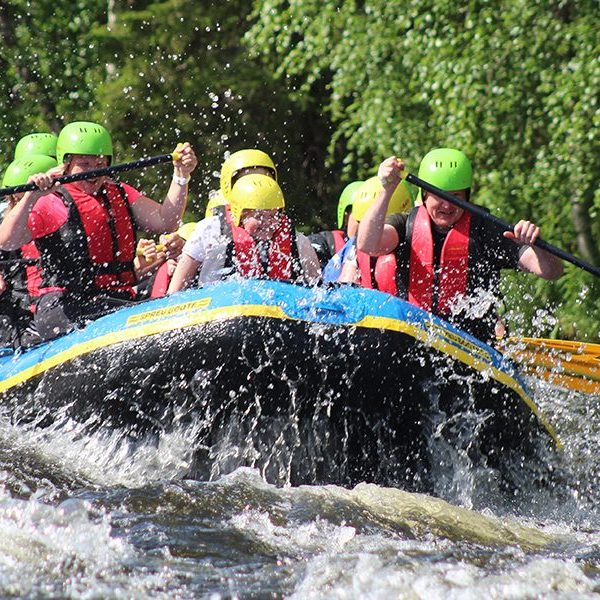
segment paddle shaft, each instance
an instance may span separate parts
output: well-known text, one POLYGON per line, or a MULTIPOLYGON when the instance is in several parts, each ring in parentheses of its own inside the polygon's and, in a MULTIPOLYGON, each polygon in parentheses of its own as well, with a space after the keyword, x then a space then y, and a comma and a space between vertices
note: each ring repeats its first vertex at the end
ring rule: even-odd
MULTIPOLYGON (((412 174, 408 174, 405 179, 408 182, 451 203, 484 219, 497 225, 504 231, 513 231, 515 227, 503 220, 491 214, 482 207, 468 202, 434 186, 412 174)), ((600 268, 594 266, 539 238, 535 241, 534 245, 600 278, 600 268)))
MULTIPOLYGON (((165 154, 134 161, 75 174, 61 176, 56 179, 57 184, 63 184, 105 176, 110 176, 118 173, 147 167, 167 162, 171 162, 174 159, 173 154, 165 154)), ((0 197, 20 193, 37 190, 38 188, 35 184, 31 183, 5 188, 0 188, 0 197)))
POLYGON ((14 258, 16 259, 10 259, 0 260, 0 267, 6 266, 17 265, 24 265, 28 266, 33 265, 38 263, 38 259, 20 259, 14 258))
POLYGON ((8 258, 4 260, 0 260, 0 267, 8 266, 13 265, 24 265, 28 266, 31 265, 35 265, 39 262, 39 258, 8 258))

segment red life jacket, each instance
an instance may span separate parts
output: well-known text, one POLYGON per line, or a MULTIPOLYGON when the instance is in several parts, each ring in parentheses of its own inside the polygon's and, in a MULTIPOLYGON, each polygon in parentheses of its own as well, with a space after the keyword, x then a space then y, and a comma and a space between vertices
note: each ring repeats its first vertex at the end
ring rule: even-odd
POLYGON ((268 252, 268 262, 266 271, 262 264, 260 254, 256 242, 246 230, 241 227, 232 225, 233 250, 232 259, 238 273, 245 278, 265 278, 284 281, 293 281, 297 275, 295 265, 298 261, 298 249, 290 220, 286 216, 271 239, 268 252))
POLYGON ((469 261, 468 251, 471 220, 471 214, 466 211, 446 236, 442 249, 439 266, 439 276, 437 282, 434 261, 434 245, 430 218, 424 205, 418 209, 413 226, 410 247, 408 301, 428 311, 443 315, 449 314, 452 303, 457 296, 467 294, 467 277, 469 261), (437 291, 437 302, 434 302, 434 290, 437 291))
POLYGON ((397 285, 396 281, 397 261, 396 257, 393 253, 376 257, 372 257, 357 248, 356 252, 360 276, 360 286, 370 289, 374 289, 394 295, 397 295, 397 285))
POLYGON ((57 189, 55 193, 60 196, 69 211, 66 222, 54 233, 35 240, 42 259, 42 279, 44 287, 40 289, 40 293, 61 289, 84 294, 110 292, 135 297, 133 286, 136 280, 133 268, 136 246, 133 216, 125 191, 119 184, 110 181, 105 183, 97 195, 89 195, 73 184, 68 184, 57 189))
POLYGON ((331 233, 333 237, 334 241, 334 247, 335 251, 334 254, 339 252, 343 248, 347 241, 347 237, 344 231, 340 230, 332 230, 331 233))
MULTIPOLYGON (((27 264, 25 268, 26 276, 26 285, 30 298, 37 298, 40 294, 40 287, 42 279, 42 273, 39 264, 27 264)), ((20 250, 23 259, 32 260, 36 260, 40 258, 39 252, 33 241, 22 246, 20 250)))
POLYGON ((165 261, 159 268, 156 273, 152 287, 150 297, 153 298, 157 298, 165 296, 172 277, 169 273, 169 261, 165 261))

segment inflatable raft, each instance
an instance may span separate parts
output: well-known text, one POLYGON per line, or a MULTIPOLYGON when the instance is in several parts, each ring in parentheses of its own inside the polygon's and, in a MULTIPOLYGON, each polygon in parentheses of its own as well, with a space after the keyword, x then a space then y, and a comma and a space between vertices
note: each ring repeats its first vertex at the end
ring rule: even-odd
POLYGON ((0 359, 0 400, 5 419, 44 428, 60 418, 74 420, 91 431, 119 429, 135 440, 146 439, 190 423, 200 476, 215 474, 213 463, 225 431, 236 434, 238 453, 229 451, 229 468, 246 464, 261 467, 269 479, 282 479, 280 455, 285 454, 286 480, 295 483, 334 483, 348 485, 361 481, 398 485, 417 490, 431 489, 431 478, 450 453, 461 453, 477 464, 501 473, 506 481, 530 464, 546 464, 547 454, 560 445, 551 426, 537 408, 526 385, 512 363, 495 350, 416 307, 384 293, 355 287, 309 288, 271 281, 229 281, 128 307, 95 321, 85 328, 17 355, 7 352, 0 359))

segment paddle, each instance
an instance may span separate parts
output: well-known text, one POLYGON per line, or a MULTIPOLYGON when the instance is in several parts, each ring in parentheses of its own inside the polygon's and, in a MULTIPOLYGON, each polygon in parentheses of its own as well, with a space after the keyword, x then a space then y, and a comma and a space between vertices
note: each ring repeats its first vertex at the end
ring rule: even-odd
POLYGON ((509 338, 509 343, 515 343, 524 344, 529 347, 559 351, 567 353, 571 353, 578 356, 586 356, 593 357, 600 362, 600 344, 576 341, 560 340, 541 338, 526 338, 509 338))
MULTIPOLYGON (((514 227, 507 222, 491 214, 482 207, 454 196, 448 192, 440 189, 434 186, 412 174, 407 174, 405 178, 406 181, 423 189, 465 210, 475 214, 486 220, 495 224, 505 231, 513 231, 514 227)), ((600 268, 594 266, 539 238, 538 237, 534 245, 600 278, 600 268)))
POLYGON ((8 259, 0 260, 0 267, 8 265, 8 266, 13 265, 25 265, 27 266, 37 264, 39 259, 34 259, 32 258, 28 259, 17 258, 13 259, 8 259))
MULTIPOLYGON (((61 176, 56 179, 56 183, 63 184, 105 176, 110 176, 121 172, 144 168, 162 163, 169 162, 178 158, 179 154, 177 151, 172 153, 145 158, 134 161, 75 174, 61 176)), ((0 188, 0 197, 20 193, 38 190, 37 186, 31 183, 4 188, 0 188)))
POLYGON ((513 360, 517 362, 528 372, 533 375, 547 380, 554 384, 568 389, 591 394, 600 394, 600 344, 594 344, 574 341, 556 340, 537 338, 516 338, 512 337, 503 343, 503 352, 513 360))
MULTIPOLYGON (((156 244, 155 247, 156 252, 162 252, 165 250, 166 246, 163 244, 156 244)), ((136 250, 136 256, 144 256, 144 249, 138 247, 136 250)))

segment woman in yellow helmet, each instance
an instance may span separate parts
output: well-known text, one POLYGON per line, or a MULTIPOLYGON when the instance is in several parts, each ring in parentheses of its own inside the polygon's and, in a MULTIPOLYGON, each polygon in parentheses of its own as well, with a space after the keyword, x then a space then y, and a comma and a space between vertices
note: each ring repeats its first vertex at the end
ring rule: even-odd
POLYGON ((263 151, 256 149, 244 149, 233 153, 224 162, 221 168, 220 179, 220 190, 210 195, 206 210, 205 219, 200 221, 184 246, 182 255, 178 263, 169 285, 168 293, 172 293, 189 287, 196 278, 206 258, 208 251, 223 240, 223 235, 230 227, 231 216, 229 210, 232 189, 236 182, 248 175, 260 174, 277 180, 277 171, 273 160, 263 151))
POLYGON ((276 167, 272 159, 263 151, 256 149, 244 149, 231 154, 224 162, 221 168, 220 179, 220 190, 224 198, 227 202, 231 202, 231 195, 234 184, 243 176, 253 174, 261 174, 266 175, 272 178, 276 181, 278 180, 276 167))
POLYGON ((232 222, 226 240, 211 250, 200 273, 200 281, 204 283, 219 280, 229 276, 236 275, 246 278, 263 278, 290 281, 316 282, 321 275, 317 257, 307 237, 295 231, 289 218, 285 213, 285 203, 282 191, 276 181, 270 177, 262 174, 249 174, 238 180, 233 186, 230 197, 232 222))

